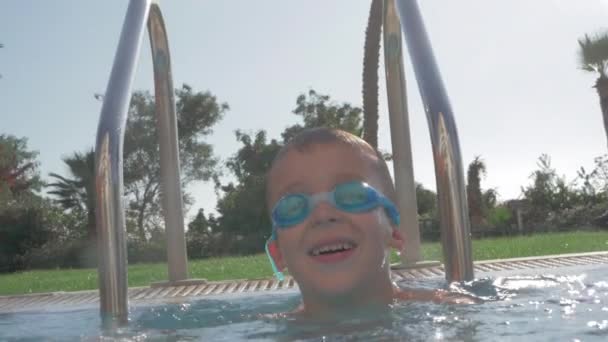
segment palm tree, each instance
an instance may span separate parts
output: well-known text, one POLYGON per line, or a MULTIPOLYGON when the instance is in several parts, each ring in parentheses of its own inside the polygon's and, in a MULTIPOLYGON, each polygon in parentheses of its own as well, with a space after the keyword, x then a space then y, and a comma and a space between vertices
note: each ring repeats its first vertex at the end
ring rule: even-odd
POLYGON ((383 0, 372 0, 370 10, 365 38, 363 68, 363 93, 364 131, 363 137, 372 147, 377 148, 378 144, 378 75, 379 57, 383 12, 383 0))
POLYGON ((476 156, 474 160, 469 165, 467 175, 467 186, 466 186, 469 211, 469 216, 471 220, 471 224, 474 226, 479 226, 483 220, 483 202, 482 193, 480 185, 481 177, 486 175, 486 167, 484 162, 480 156, 476 156))
POLYGON ((95 170, 94 166, 95 160, 95 154, 92 149, 84 153, 76 152, 71 156, 62 159, 68 167, 70 173, 70 177, 64 177, 52 172, 48 175, 58 181, 47 185, 54 190, 47 193, 57 196, 57 201, 64 209, 78 211, 87 213, 87 236, 92 243, 96 237, 95 212, 95 170))
POLYGON ((605 131, 608 138, 608 77, 607 73, 608 59, 608 32, 591 37, 586 35, 578 40, 580 48, 579 53, 581 69, 599 74, 594 86, 595 87, 600 99, 600 105, 602 112, 605 131))

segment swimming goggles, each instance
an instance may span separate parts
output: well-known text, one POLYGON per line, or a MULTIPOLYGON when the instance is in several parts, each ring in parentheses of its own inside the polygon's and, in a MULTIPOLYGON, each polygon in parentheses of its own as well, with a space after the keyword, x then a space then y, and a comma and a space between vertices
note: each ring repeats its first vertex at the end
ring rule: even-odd
POLYGON ((284 230, 296 225, 306 220, 318 203, 322 201, 326 201, 338 209, 350 213, 360 213, 370 211, 378 207, 383 207, 387 215, 394 225, 399 225, 400 221, 400 215, 395 205, 381 193, 365 182, 355 181, 338 184, 331 192, 316 193, 312 195, 301 193, 289 194, 281 198, 274 207, 271 213, 271 220, 273 225, 272 236, 266 244, 266 252, 271 261, 271 265, 275 274, 280 281, 284 277, 277 269, 275 264, 268 251, 268 243, 276 238, 276 234, 277 230, 284 230))

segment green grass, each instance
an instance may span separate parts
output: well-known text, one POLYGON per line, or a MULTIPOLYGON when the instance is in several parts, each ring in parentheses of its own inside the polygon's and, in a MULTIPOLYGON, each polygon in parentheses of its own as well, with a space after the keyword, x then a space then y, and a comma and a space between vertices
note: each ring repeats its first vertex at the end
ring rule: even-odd
MULTIPOLYGON (((539 234, 528 236, 519 236, 510 238, 506 237, 472 240, 473 260, 485 260, 536 256, 599 251, 608 251, 608 231, 574 231, 576 232, 553 233, 539 234)), ((422 251, 423 259, 428 260, 442 260, 441 249, 439 243, 424 243, 422 251)))
MULTIPOLYGON (((483 239, 473 241, 473 260, 483 260, 582 252, 601 251, 608 251, 608 232, 589 232, 577 232, 542 234, 524 237, 483 239)), ((97 288, 97 269, 58 269, 56 270, 38 270, 0 275, 0 295, 9 295, 42 292, 87 290, 97 288)), ((211 280, 246 279, 266 278, 272 275, 271 269, 264 254, 254 256, 217 258, 189 261, 190 278, 204 278, 211 280)), ((167 271, 166 264, 139 264, 128 266, 128 280, 129 286, 148 286, 151 282, 163 281, 167 279, 167 271)), ((422 247, 423 259, 428 260, 442 260, 440 243, 424 243, 422 247)), ((396 254, 392 257, 396 261, 396 254)))

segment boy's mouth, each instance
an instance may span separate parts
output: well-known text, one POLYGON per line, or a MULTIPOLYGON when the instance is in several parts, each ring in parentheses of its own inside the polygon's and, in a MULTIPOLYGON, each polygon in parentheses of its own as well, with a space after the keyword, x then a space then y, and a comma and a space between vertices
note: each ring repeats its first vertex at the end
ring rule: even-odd
POLYGON ((353 253, 357 246, 357 244, 351 241, 343 240, 345 241, 336 241, 329 243, 325 243, 314 247, 309 250, 308 254, 316 260, 320 262, 327 263, 342 261, 348 257, 353 253))

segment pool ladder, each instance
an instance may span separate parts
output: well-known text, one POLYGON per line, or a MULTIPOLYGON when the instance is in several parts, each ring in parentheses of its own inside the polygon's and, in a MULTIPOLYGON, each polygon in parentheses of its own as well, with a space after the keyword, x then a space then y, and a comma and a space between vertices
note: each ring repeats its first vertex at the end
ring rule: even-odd
MULTIPOLYGON (((166 228, 169 282, 176 283, 187 280, 188 275, 177 136, 176 111, 167 36, 158 1, 152 0, 130 0, 124 22, 110 77, 103 100, 96 142, 95 177, 97 194, 96 223, 98 232, 100 308, 103 324, 107 328, 125 325, 128 319, 126 238, 123 196, 123 143, 132 85, 144 32, 147 25, 152 51, 161 166, 162 202, 166 228)), ((415 252, 404 255, 404 264, 414 264, 420 260, 420 244, 415 207, 415 192, 412 196, 413 178, 401 36, 403 30, 424 105, 430 130, 434 157, 446 281, 473 279, 473 266, 471 252, 470 231, 459 142, 450 104, 437 67, 416 0, 383 0, 384 48, 392 143, 395 160, 394 166, 399 206, 405 221, 401 227, 410 238, 406 250, 415 252)))

